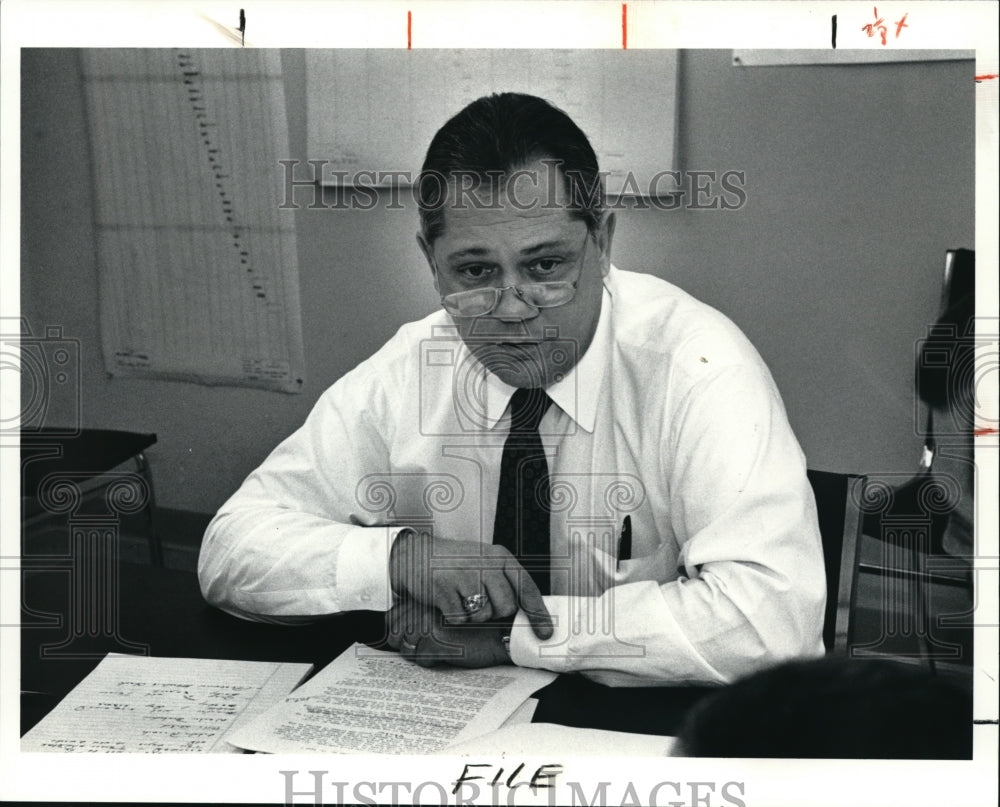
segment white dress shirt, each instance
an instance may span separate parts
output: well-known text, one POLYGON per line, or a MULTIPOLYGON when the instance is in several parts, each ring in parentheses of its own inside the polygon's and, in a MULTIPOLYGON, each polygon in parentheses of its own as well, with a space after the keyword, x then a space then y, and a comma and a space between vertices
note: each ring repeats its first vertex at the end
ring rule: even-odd
MULTIPOLYGON (((724 316, 661 279, 610 268, 596 334, 586 354, 546 391, 553 401, 539 428, 548 457, 551 489, 552 594, 544 599, 556 622, 554 637, 540 642, 519 613, 512 632, 511 653, 515 664, 584 673, 605 684, 628 685, 724 682, 789 657, 822 654, 825 575, 814 500, 805 473, 805 462, 768 369, 743 334, 724 316), (631 516, 632 558, 616 562, 623 516, 631 516)), ((202 590, 209 603, 246 618, 280 621, 362 609, 387 610, 392 603, 388 572, 389 549, 400 528, 431 529, 436 537, 491 543, 502 450, 510 426, 507 406, 514 389, 483 369, 458 337, 450 317, 442 311, 402 328, 385 346, 325 391, 302 427, 278 446, 222 507, 207 530, 198 564, 202 590)))

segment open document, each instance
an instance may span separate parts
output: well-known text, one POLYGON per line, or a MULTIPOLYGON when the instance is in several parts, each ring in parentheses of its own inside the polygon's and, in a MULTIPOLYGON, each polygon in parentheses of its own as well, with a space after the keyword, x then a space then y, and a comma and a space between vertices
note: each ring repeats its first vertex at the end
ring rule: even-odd
POLYGON ((110 654, 54 709, 21 739, 21 752, 46 751, 64 752, 241 753, 239 749, 222 739, 229 730, 260 714, 290 692, 311 671, 311 664, 176 658, 141 657, 110 654))
POLYGON ((271 753, 320 752, 386 754, 429 754, 498 729, 538 689, 553 681, 556 674, 546 671, 509 666, 475 669, 447 667, 423 668, 391 652, 376 651, 356 643, 295 692, 254 721, 227 735, 227 741, 246 749, 271 753))

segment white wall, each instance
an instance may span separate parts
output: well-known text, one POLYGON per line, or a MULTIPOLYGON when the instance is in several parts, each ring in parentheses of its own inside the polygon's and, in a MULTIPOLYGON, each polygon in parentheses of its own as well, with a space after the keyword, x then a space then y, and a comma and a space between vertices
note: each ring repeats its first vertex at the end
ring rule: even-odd
MULTIPOLYGON (((912 371, 914 342, 936 316, 945 249, 973 245, 974 95, 973 62, 932 62, 867 66, 731 68, 729 51, 686 51, 681 60, 679 139, 681 169, 746 171, 747 204, 740 210, 621 211, 615 245, 616 265, 663 276, 725 312, 742 327, 770 364, 811 467, 847 471, 903 471, 915 468, 920 444, 913 423, 912 371)), ((22 310, 35 330, 59 324, 66 335, 80 340, 83 366, 82 417, 85 426, 155 431, 160 441, 149 453, 161 506, 212 512, 279 440, 297 427, 323 389, 381 345, 402 323, 432 311, 437 303, 427 270, 414 242, 415 210, 301 210, 296 214, 308 390, 301 396, 170 382, 109 379, 101 361, 90 158, 78 54, 70 50, 24 51, 22 66, 22 310)), ((305 152, 304 60, 300 50, 283 53, 293 159, 322 158, 305 152)), ((57 421, 72 414, 52 412, 57 421)))

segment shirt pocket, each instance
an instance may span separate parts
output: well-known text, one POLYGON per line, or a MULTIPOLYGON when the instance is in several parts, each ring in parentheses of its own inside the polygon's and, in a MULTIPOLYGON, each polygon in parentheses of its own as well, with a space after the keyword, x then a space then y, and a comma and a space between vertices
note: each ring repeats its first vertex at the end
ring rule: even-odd
POLYGON ((651 580, 660 583, 664 583, 676 577, 676 570, 671 574, 668 568, 666 553, 658 549, 650 554, 625 560, 619 562, 613 576, 614 585, 651 580))
POLYGON ((580 594, 586 596, 598 596, 614 586, 643 581, 667 582, 677 577, 676 568, 671 571, 666 552, 659 549, 650 554, 618 562, 614 556, 599 547, 591 547, 585 554, 578 568, 577 578, 581 585, 580 594))

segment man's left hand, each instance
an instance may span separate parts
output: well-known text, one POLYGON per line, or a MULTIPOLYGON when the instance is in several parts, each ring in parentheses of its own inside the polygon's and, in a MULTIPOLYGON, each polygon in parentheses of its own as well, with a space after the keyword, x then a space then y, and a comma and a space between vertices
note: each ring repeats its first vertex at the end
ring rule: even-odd
POLYGON ((388 643, 404 657, 424 667, 446 664, 470 668, 476 668, 506 664, 510 662, 502 637, 509 634, 512 620, 484 625, 472 623, 461 625, 445 625, 441 613, 409 598, 402 598, 387 614, 388 643))

